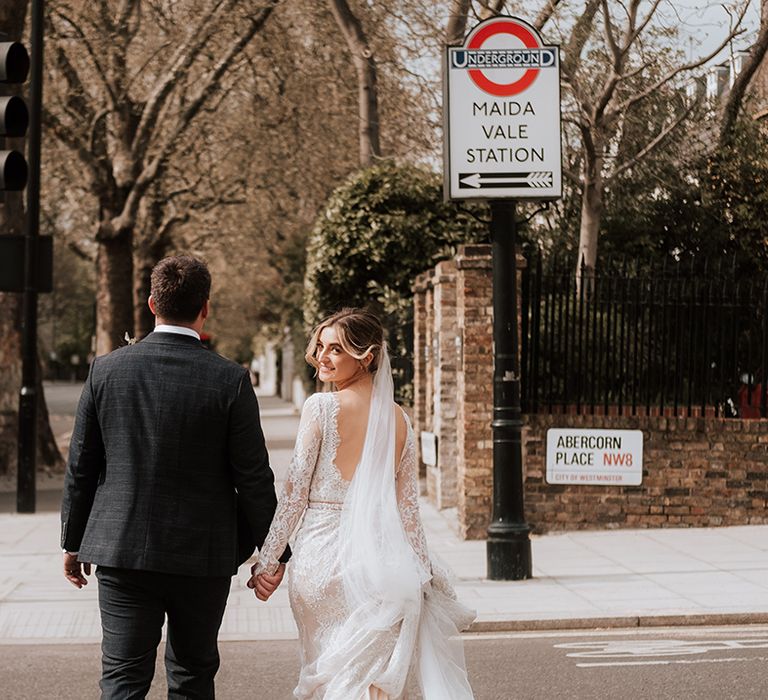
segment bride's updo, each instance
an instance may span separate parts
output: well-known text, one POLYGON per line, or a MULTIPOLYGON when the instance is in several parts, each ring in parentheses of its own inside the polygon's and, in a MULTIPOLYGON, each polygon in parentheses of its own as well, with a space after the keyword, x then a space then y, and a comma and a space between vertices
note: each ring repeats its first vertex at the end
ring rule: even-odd
POLYGON ((376 372, 384 341, 383 327, 377 316, 366 310, 354 308, 344 308, 321 321, 312 331, 306 350, 305 357, 306 361, 315 368, 320 367, 316 357, 317 343, 323 328, 334 326, 338 335, 340 344, 344 351, 356 359, 361 360, 371 352, 373 358, 367 369, 371 372, 376 372))

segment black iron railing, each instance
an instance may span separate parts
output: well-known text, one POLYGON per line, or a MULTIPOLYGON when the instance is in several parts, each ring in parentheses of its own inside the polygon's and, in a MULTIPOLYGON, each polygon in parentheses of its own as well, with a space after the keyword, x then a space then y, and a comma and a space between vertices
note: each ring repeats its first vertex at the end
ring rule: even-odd
POLYGON ((524 412, 743 417, 766 417, 767 394, 765 378, 768 367, 768 277, 744 279, 734 270, 702 264, 699 269, 674 263, 649 272, 627 264, 604 263, 591 276, 582 268, 579 274, 564 260, 544 260, 538 252, 530 257, 522 278, 522 387, 524 412))

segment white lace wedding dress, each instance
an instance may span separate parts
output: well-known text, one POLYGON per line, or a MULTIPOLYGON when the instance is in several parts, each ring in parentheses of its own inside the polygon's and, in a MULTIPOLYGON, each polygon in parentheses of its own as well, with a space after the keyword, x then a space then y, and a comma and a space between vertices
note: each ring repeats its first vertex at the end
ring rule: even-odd
POLYGON ((472 698, 464 667, 463 653, 456 629, 466 627, 475 615, 457 602, 444 574, 431 564, 418 511, 416 455, 414 434, 409 422, 406 442, 395 471, 394 486, 402 529, 415 556, 412 568, 428 572, 415 582, 416 596, 397 591, 400 580, 410 579, 403 557, 385 582, 382 596, 392 600, 372 600, 350 605, 350 589, 345 586, 345 577, 360 553, 345 548, 341 533, 342 516, 351 482, 344 479, 334 464, 339 438, 337 427, 338 401, 334 393, 320 393, 310 396, 304 406, 294 454, 273 523, 259 555, 256 573, 273 573, 290 537, 304 514, 287 568, 290 601, 299 631, 301 673, 294 695, 303 700, 357 700, 370 697, 401 698, 410 669, 414 668, 426 699, 472 698))

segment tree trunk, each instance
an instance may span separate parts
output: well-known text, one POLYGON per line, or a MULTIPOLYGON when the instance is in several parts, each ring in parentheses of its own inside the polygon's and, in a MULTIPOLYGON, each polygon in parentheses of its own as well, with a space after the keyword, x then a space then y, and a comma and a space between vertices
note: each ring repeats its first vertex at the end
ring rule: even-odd
POLYGON ((170 246, 167 238, 163 237, 149 246, 138 246, 134 252, 133 285, 134 317, 134 326, 135 336, 138 340, 147 336, 153 330, 155 323, 155 318, 149 309, 147 301, 151 290, 151 273, 155 265, 164 257, 169 254, 170 246))
POLYGON ((603 209, 603 185, 602 176, 603 160, 602 156, 597 158, 587 166, 588 170, 586 174, 582 196, 580 235, 577 264, 577 279, 581 278, 582 274, 591 279, 594 275, 596 265, 598 246, 598 239, 603 209))
POLYGON ((125 333, 133 337, 133 265, 132 230, 124 230, 113 237, 103 238, 98 241, 97 263, 96 334, 96 356, 103 355, 125 344, 125 333))
POLYGON ((353 14, 346 0, 329 0, 333 14, 350 50, 357 74, 358 86, 360 163, 363 168, 371 166, 375 158, 381 156, 378 104, 377 69, 373 54, 359 19, 353 14))
POLYGON ((134 268, 133 277, 134 281, 133 292, 134 326, 135 338, 140 339, 145 337, 153 330, 155 321, 147 303, 151 287, 151 273, 156 261, 137 253, 134 259, 134 268))

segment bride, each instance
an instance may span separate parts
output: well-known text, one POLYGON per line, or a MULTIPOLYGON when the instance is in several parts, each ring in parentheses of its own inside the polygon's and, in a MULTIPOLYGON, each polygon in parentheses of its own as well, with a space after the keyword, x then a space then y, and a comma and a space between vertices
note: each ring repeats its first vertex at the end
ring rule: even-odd
POLYGON ((299 631, 301 672, 294 696, 303 700, 395 700, 403 697, 409 670, 416 674, 425 700, 462 700, 473 697, 466 673, 462 643, 457 631, 472 622, 475 614, 458 603, 444 572, 430 562, 418 510, 415 435, 404 411, 394 403, 391 370, 381 322, 368 311, 345 309, 327 318, 312 332, 305 359, 317 369, 320 380, 334 384, 335 391, 311 395, 304 404, 295 450, 278 508, 248 585, 265 601, 283 575, 278 559, 303 514, 290 563, 289 592, 291 606, 299 631))

